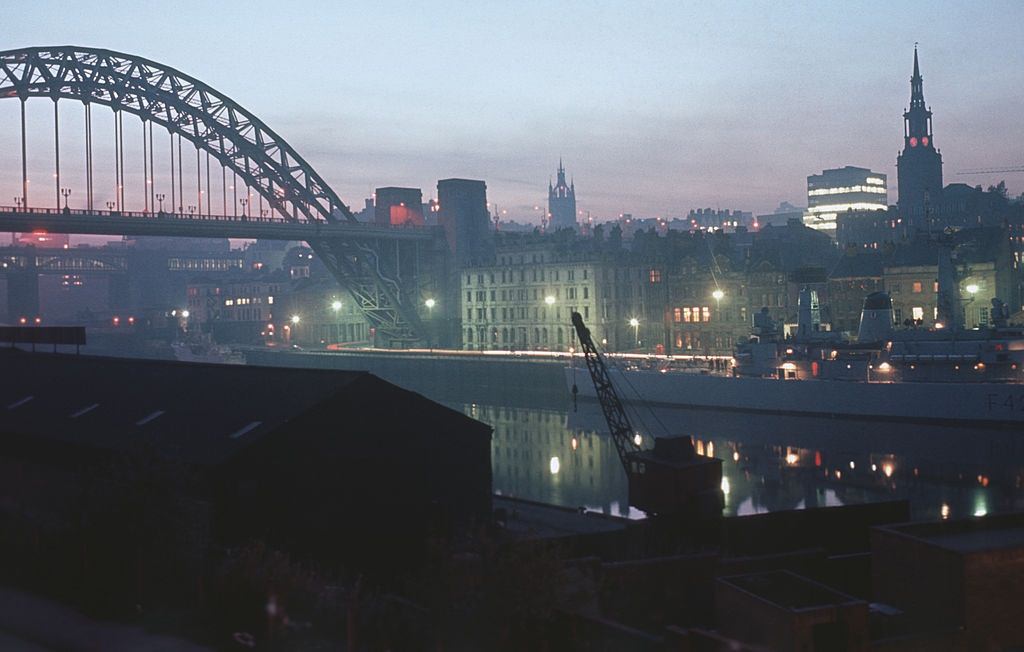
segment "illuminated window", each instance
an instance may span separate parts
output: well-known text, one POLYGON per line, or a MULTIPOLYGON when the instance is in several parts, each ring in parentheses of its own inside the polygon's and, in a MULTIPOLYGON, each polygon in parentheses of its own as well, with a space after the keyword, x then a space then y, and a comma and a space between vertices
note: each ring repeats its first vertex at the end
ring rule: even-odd
POLYGON ((923 290, 922 282, 918 281, 914 281, 912 287, 912 292, 915 293, 921 293, 923 290))
POLYGON ((682 308, 674 308, 673 313, 673 318, 675 323, 680 323, 682 320, 682 308))
POLYGON ((912 309, 912 318, 916 321, 923 320, 924 312, 923 307, 918 306, 914 306, 912 309))
POLYGON ((710 322, 710 309, 707 305, 702 308, 702 322, 710 322))
POLYGON ((649 272, 649 279, 650 283, 661 283, 661 271, 658 269, 651 269, 649 272))
POLYGON ((691 314, 691 307, 685 307, 682 309, 683 315, 683 321, 688 323, 692 321, 691 314))

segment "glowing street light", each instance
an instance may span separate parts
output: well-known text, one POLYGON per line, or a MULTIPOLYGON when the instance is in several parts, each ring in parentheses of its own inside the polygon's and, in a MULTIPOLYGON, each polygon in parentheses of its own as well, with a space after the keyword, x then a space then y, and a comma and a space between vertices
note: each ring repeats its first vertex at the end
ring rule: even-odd
POLYGON ((432 312, 433 306, 434 308, 436 304, 436 300, 433 298, 427 298, 424 303, 427 308, 429 312, 432 312))
POLYGON ((980 289, 978 284, 972 284, 974 283, 967 285, 965 289, 970 294, 976 294, 979 290, 980 289))
POLYGON ((544 299, 545 304, 550 305, 548 306, 553 305, 556 301, 555 297, 552 295, 547 295, 544 299))
POLYGON ((638 347, 639 345, 638 329, 639 327, 639 319, 634 317, 630 319, 628 323, 634 330, 634 339, 638 347))
POLYGON ((292 315, 290 319, 291 323, 296 325, 300 323, 301 319, 299 315, 295 314, 297 315, 292 315))
POLYGON ((342 302, 339 300, 334 300, 331 304, 332 311, 333 310, 336 314, 342 307, 342 302))
POLYGON ((187 309, 184 309, 180 311, 180 316, 185 319, 189 319, 190 313, 187 309))
POLYGON ((717 301, 719 301, 725 296, 724 292, 720 289, 715 289, 712 293, 712 297, 717 301))

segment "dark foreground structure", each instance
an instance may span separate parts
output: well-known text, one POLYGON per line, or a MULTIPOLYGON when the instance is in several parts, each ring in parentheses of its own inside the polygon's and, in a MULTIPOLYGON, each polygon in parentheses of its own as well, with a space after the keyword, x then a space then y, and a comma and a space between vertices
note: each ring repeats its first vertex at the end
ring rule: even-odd
POLYGON ((362 372, 208 365, 40 354, 0 348, 0 582, 65 601, 92 616, 117 617, 231 650, 255 641, 260 649, 431 650, 521 649, 685 651, 782 650, 833 651, 1006 650, 1024 643, 1024 514, 908 525, 909 505, 895 502, 771 513, 724 519, 660 518, 632 521, 501 497, 491 500, 490 427, 362 372))
POLYGON ((430 537, 444 537, 488 519, 491 509, 490 427, 367 373, 200 364, 31 353, 0 349, 0 521, 5 557, 4 579, 64 589, 86 586, 142 604, 177 590, 187 595, 200 590, 210 562, 235 546, 260 545, 345 572, 401 573, 420 562, 416 556, 430 537), (40 573, 24 576, 34 564, 40 573))

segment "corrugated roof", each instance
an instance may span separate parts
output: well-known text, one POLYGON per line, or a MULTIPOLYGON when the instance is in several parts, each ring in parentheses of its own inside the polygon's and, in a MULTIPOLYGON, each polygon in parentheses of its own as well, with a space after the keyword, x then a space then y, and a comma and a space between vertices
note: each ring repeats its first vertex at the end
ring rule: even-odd
POLYGON ((335 400, 340 408, 346 391, 380 398, 381 402, 416 402, 417 409, 435 410, 470 420, 459 413, 376 378, 366 372, 208 364, 51 354, 29 354, 16 349, 0 349, 0 432, 105 449, 125 450, 141 441, 149 442, 187 462, 216 465, 232 457, 235 453, 290 420, 327 401, 335 400))

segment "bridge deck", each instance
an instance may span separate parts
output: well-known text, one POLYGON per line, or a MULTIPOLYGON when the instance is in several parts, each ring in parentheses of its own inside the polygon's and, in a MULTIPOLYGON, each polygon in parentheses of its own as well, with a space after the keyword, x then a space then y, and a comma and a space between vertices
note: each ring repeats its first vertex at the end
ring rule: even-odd
POLYGON ((21 232, 43 231, 49 233, 124 236, 160 236, 263 239, 306 241, 331 238, 379 240, 430 240, 438 235, 437 227, 395 227, 361 223, 311 223, 296 222, 274 217, 185 215, 172 213, 82 210, 62 210, 39 208, 0 207, 0 231, 21 232))

